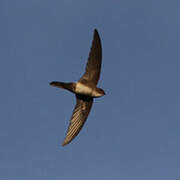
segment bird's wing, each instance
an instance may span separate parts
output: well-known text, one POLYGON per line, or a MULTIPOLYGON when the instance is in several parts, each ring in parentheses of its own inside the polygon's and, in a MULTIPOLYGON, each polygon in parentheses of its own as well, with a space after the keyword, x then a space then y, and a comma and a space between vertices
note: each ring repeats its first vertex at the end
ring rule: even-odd
POLYGON ((93 100, 94 99, 90 97, 86 97, 81 95, 76 95, 76 105, 73 112, 69 125, 68 130, 66 136, 62 145, 63 146, 70 143, 78 134, 83 126, 87 118, 92 106, 93 100))
POLYGON ((100 37, 97 30, 95 28, 91 49, 89 54, 88 61, 86 67, 85 73, 83 75, 80 79, 79 82, 90 82, 96 85, 97 85, 100 75, 101 68, 102 56, 102 50, 100 37))

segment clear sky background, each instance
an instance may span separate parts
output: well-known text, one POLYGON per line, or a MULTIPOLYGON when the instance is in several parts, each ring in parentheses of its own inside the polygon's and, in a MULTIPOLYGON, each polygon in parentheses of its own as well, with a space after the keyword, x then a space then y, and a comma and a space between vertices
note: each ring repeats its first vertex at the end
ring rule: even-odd
POLYGON ((0 7, 0 130, 0 179, 5 180, 61 180, 110 180, 114 179, 123 180, 180 180, 180 174, 180 33, 180 2, 176 0, 98 0, 30 0, 0 0, 0 7), (54 80, 65 81, 77 81, 84 71, 92 40, 94 28, 97 28, 102 39, 103 55, 102 71, 99 86, 106 91, 106 96, 96 99, 89 117, 83 129, 73 142, 65 147, 61 147, 75 103, 74 94, 58 89, 49 86, 49 82, 54 80))

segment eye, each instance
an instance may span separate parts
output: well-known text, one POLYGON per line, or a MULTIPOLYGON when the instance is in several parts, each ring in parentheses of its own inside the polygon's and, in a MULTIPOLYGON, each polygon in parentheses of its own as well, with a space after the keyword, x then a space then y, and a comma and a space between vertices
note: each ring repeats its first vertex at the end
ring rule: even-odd
POLYGON ((103 89, 99 89, 102 94, 106 94, 105 93, 103 89))

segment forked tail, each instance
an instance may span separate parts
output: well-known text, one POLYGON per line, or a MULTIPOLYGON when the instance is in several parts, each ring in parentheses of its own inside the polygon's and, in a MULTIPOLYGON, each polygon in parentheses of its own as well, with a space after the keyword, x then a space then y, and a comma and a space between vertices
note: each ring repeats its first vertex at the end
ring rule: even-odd
POLYGON ((66 83, 62 82, 54 81, 50 83, 50 85, 56 87, 66 89, 72 92, 74 91, 74 83, 66 83))

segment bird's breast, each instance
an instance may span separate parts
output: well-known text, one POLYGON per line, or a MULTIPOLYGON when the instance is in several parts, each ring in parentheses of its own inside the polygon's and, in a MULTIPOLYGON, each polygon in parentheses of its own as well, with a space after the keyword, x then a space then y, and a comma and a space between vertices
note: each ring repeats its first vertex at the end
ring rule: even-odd
POLYGON ((88 86, 78 82, 79 83, 76 83, 75 91, 77 94, 81 94, 91 96, 93 89, 92 88, 88 86))

